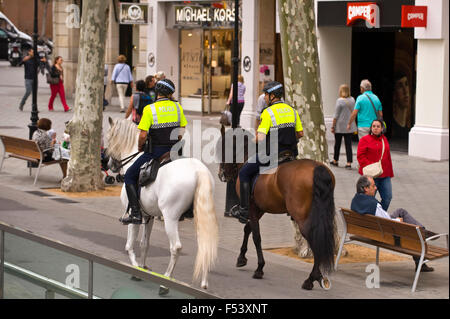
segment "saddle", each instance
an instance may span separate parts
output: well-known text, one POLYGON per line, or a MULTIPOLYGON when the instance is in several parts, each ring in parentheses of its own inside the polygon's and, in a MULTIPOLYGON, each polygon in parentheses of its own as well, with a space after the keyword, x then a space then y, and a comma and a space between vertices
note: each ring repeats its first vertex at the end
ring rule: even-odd
MULTIPOLYGON (((293 151, 289 150, 287 150, 280 152, 278 155, 278 166, 283 165, 281 164, 287 163, 296 159, 295 157, 296 157, 293 151)), ((260 174, 258 173, 252 178, 251 185, 252 186, 251 190, 251 194, 253 194, 255 185, 260 174)))
POLYGON ((171 162, 170 151, 165 153, 157 159, 153 159, 148 162, 144 164, 140 167, 139 179, 138 181, 140 188, 148 185, 155 181, 156 179, 159 168, 171 162))
POLYGON ((287 162, 293 161, 295 160, 295 156, 293 151, 289 150, 285 150, 285 151, 280 152, 278 156, 278 165, 280 165, 287 162))

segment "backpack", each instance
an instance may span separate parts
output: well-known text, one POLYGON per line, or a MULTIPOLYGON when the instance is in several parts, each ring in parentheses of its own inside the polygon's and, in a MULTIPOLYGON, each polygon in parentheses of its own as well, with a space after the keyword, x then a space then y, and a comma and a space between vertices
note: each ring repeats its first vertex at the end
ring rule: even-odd
POLYGON ((144 93, 141 93, 140 95, 138 107, 137 106, 136 113, 140 116, 142 116, 143 111, 144 107, 148 105, 153 103, 153 99, 148 95, 144 93))

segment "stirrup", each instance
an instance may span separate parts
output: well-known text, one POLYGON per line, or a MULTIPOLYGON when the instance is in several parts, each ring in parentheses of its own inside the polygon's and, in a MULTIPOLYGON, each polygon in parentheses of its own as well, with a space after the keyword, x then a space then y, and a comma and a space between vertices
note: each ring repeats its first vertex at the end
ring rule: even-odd
POLYGON ((122 224, 127 225, 131 223, 132 224, 142 224, 142 216, 137 217, 130 214, 128 216, 123 218, 119 218, 119 220, 122 224))
POLYGON ((230 209, 231 216, 237 218, 241 223, 246 224, 248 221, 248 215, 246 216, 242 213, 242 209, 239 204, 234 206, 230 209))

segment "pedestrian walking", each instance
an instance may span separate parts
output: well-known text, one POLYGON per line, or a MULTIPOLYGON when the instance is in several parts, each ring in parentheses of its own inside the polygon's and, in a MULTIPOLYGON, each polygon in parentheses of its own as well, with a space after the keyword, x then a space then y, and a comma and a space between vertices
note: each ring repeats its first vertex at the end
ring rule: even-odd
POLYGON ((155 76, 155 81, 157 82, 161 80, 166 79, 165 73, 163 71, 159 71, 155 74, 154 78, 155 76))
POLYGON ((108 75, 109 69, 107 64, 105 64, 104 67, 104 83, 103 100, 103 110, 105 110, 105 107, 110 103, 106 100, 105 96, 106 88, 108 81, 108 75))
MULTIPOLYGON (((35 73, 35 65, 36 63, 34 57, 34 50, 29 48, 27 56, 24 57, 22 61, 19 65, 24 65, 25 88, 25 93, 20 102, 19 106, 19 110, 22 111, 25 103, 31 93, 32 93, 35 73)), ((43 58, 39 60, 45 63, 48 61, 44 58, 43 58)))
POLYGON ((114 67, 112 75, 111 82, 115 84, 119 96, 120 110, 121 114, 125 112, 125 94, 129 85, 132 86, 133 84, 133 78, 130 67, 125 63, 127 59, 125 55, 119 55, 117 60, 118 62, 114 67))
POLYGON ((151 75, 149 75, 145 78, 145 82, 146 86, 144 92, 152 98, 153 102, 156 101, 156 92, 155 90, 156 80, 155 76, 151 75))
POLYGON ((366 175, 364 172, 364 168, 369 165, 380 161, 382 170, 378 176, 373 176, 377 188, 381 198, 381 206, 387 212, 392 198, 392 185, 391 180, 394 176, 390 150, 390 146, 382 128, 384 124, 379 120, 374 120, 371 125, 369 134, 361 138, 358 144, 357 153, 357 158, 360 166, 359 171, 359 175, 366 175))
POLYGON ((132 115, 132 120, 135 124, 139 124, 142 116, 143 110, 146 106, 151 104, 155 101, 145 92, 146 86, 145 81, 139 79, 136 83, 136 92, 131 96, 128 108, 125 114, 125 119, 132 115))
POLYGON ((49 111, 54 111, 53 104, 57 94, 59 94, 65 112, 71 111, 66 102, 65 95, 65 91, 63 83, 63 66, 62 68, 63 59, 61 56, 57 56, 54 60, 53 65, 50 70, 50 77, 60 79, 54 84, 50 83, 51 95, 49 100, 48 107, 49 111))
MULTIPOLYGON (((236 112, 237 110, 237 124, 239 127, 240 120, 240 116, 242 112, 245 103, 245 99, 244 97, 246 89, 245 85, 244 84, 244 78, 242 75, 238 75, 238 94, 236 112)), ((231 86, 229 97, 227 103, 230 107, 230 110, 233 115, 234 111, 234 105, 232 105, 233 95, 233 83, 231 86)))
POLYGON ((372 121, 379 117, 383 117, 382 109, 382 105, 379 99, 372 91, 372 85, 370 81, 366 79, 361 81, 360 88, 361 95, 359 95, 356 101, 355 107, 351 115, 350 119, 348 123, 347 128, 349 130, 353 121, 357 118, 358 135, 359 139, 368 134, 371 126, 372 121))
POLYGON ((339 97, 336 102, 335 113, 332 124, 331 131, 335 135, 334 153, 334 157, 330 164, 338 166, 342 138, 344 138, 345 144, 347 162, 345 166, 346 169, 351 169, 352 159, 352 138, 353 134, 357 129, 354 122, 351 123, 350 129, 347 129, 347 124, 355 105, 355 100, 350 94, 350 90, 347 84, 342 84, 339 88, 339 97))

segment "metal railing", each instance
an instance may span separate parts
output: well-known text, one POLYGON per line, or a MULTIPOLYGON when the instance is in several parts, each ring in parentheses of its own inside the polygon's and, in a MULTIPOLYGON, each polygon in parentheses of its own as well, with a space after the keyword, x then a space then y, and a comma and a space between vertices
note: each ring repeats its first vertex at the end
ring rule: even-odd
POLYGON ((5 273, 15 276, 44 289, 46 298, 54 298, 56 293, 65 297, 72 298, 80 298, 97 299, 100 297, 94 296, 94 263, 107 267, 113 270, 122 272, 147 282, 153 283, 189 296, 193 298, 205 299, 218 298, 214 295, 193 287, 187 284, 151 271, 145 271, 119 261, 114 261, 65 244, 61 242, 46 238, 33 233, 5 223, 0 222, 0 299, 5 298, 4 282, 5 284, 5 273), (82 259, 86 260, 89 264, 87 292, 69 286, 55 280, 36 273, 32 271, 5 261, 5 234, 11 234, 32 242, 43 245, 82 259))

